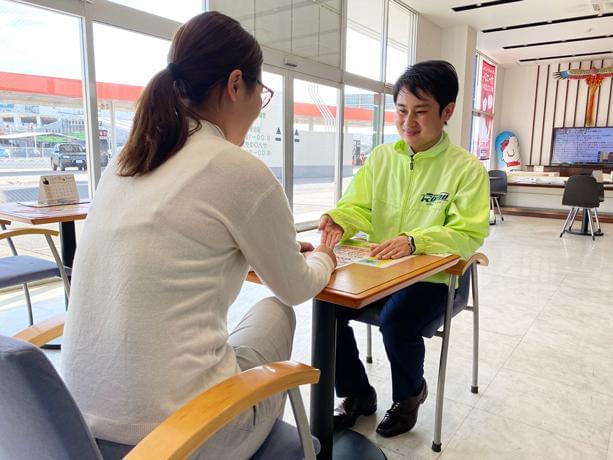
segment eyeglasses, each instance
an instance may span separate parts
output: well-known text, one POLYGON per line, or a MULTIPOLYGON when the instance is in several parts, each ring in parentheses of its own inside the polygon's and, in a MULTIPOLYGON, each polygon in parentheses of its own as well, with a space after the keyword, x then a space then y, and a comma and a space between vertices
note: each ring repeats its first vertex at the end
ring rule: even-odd
POLYGON ((262 86, 262 90, 261 94, 262 104, 261 109, 265 108, 269 103, 274 95, 274 91, 263 83, 258 79, 256 79, 256 82, 262 86))
POLYGON ((263 109, 268 105, 274 95, 274 91, 263 83, 260 79, 251 77, 243 74, 243 78, 245 78, 254 81, 262 86, 261 94, 261 98, 262 102, 261 107, 263 109))

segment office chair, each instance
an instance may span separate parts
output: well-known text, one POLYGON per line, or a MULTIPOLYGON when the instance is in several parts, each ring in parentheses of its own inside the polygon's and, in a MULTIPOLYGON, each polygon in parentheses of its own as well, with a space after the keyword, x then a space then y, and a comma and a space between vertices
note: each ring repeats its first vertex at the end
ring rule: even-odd
MULTIPOLYGON (((2 378, 2 390, 0 394, 0 458, 19 460, 38 458, 51 460, 78 459, 103 459, 102 454, 78 407, 58 374, 42 351, 37 347, 63 334, 64 314, 26 329, 13 337, 0 336, 0 374, 2 378)), ((235 417, 276 393, 288 391, 298 429, 278 419, 267 438, 252 459, 299 459, 315 460, 317 440, 312 439, 298 385, 318 383, 320 370, 296 362, 284 361, 256 367, 229 378, 205 391, 172 414, 138 444, 127 453, 125 459, 184 459, 194 453, 203 443, 235 417)))
POLYGON ((66 296, 69 297, 70 287, 67 273, 51 237, 60 235, 58 231, 41 228, 22 228, 6 230, 7 221, 0 221, 0 240, 6 240, 13 256, 0 258, 0 288, 3 288, 22 284, 28 312, 29 326, 33 325, 33 317, 31 299, 27 283, 55 277, 62 279, 66 296), (56 263, 39 257, 24 255, 19 255, 13 242, 13 238, 25 235, 44 235, 56 263))
POLYGON ((505 171, 497 170, 492 170, 487 172, 490 178, 490 192, 491 208, 494 212, 494 223, 496 223, 496 208, 501 219, 501 221, 505 221, 500 206, 500 198, 506 195, 508 188, 507 175, 505 171))
MULTIPOLYGON (((599 198, 599 203, 603 203, 605 199, 604 194, 605 191, 603 182, 598 182, 599 198)), ((598 207, 597 207, 595 208, 594 209, 594 215, 596 223, 597 229, 595 233, 598 234, 602 234, 602 232, 597 211, 598 207)))
POLYGON ((562 205, 571 206, 570 210, 560 234, 561 238, 566 232, 572 233, 572 226, 577 214, 580 209, 587 213, 591 237, 595 240, 594 224, 592 220, 596 219, 597 228, 600 229, 600 225, 597 216, 592 216, 592 210, 596 214, 596 209, 601 201, 601 195, 604 202, 604 186, 597 183, 594 177, 586 175, 570 176, 565 185, 562 201, 562 205))
MULTIPOLYGON (((431 449, 436 452, 441 452, 441 438, 444 395, 447 359, 450 336, 451 318, 463 310, 473 311, 473 363, 471 393, 478 393, 478 357, 479 335, 479 306, 477 265, 487 266, 490 262, 483 253, 474 253, 467 261, 461 260, 454 266, 446 270, 449 275, 449 285, 447 307, 445 313, 424 327, 421 333, 423 337, 430 338, 434 336, 442 338, 442 345, 439 366, 435 419, 434 437, 431 449), (472 287, 472 305, 468 305, 470 287, 472 287), (453 288, 459 278, 459 284, 457 289, 453 288)), ((366 361, 372 364, 372 336, 371 325, 379 326, 379 318, 378 313, 381 309, 368 309, 354 320, 367 323, 367 346, 366 361)))

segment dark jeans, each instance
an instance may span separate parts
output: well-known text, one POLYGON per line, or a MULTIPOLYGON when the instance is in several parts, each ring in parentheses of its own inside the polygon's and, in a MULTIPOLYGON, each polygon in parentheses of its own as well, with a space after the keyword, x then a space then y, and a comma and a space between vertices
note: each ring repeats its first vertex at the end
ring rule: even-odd
MULTIPOLYGON (((391 365, 393 402, 399 402, 419 393, 422 385, 425 348, 421 332, 424 327, 445 312, 448 286, 438 283, 420 282, 403 289, 384 299, 366 308, 371 309, 379 309, 379 323, 387 355, 391 365)), ((341 397, 352 396, 367 392, 370 386, 364 367, 361 361, 353 330, 349 325, 349 321, 366 313, 362 310, 337 307, 337 335, 335 384, 337 395, 341 397)))

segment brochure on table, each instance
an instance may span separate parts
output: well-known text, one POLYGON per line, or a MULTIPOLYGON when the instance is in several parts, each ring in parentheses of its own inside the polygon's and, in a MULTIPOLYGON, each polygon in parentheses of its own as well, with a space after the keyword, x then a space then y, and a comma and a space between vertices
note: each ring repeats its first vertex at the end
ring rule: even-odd
POLYGON ((337 268, 354 263, 372 266, 379 268, 385 268, 402 262, 414 256, 411 255, 396 259, 378 259, 375 257, 370 256, 370 243, 362 240, 350 240, 336 246, 334 250, 337 260, 337 268))

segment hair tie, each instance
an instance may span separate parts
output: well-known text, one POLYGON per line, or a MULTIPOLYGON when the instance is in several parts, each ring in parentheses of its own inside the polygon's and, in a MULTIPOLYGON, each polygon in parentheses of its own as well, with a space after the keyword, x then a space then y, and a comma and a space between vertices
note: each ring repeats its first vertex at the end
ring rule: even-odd
POLYGON ((179 80, 183 78, 183 76, 177 64, 170 62, 172 63, 168 63, 167 68, 170 72, 173 79, 174 80, 179 80))

